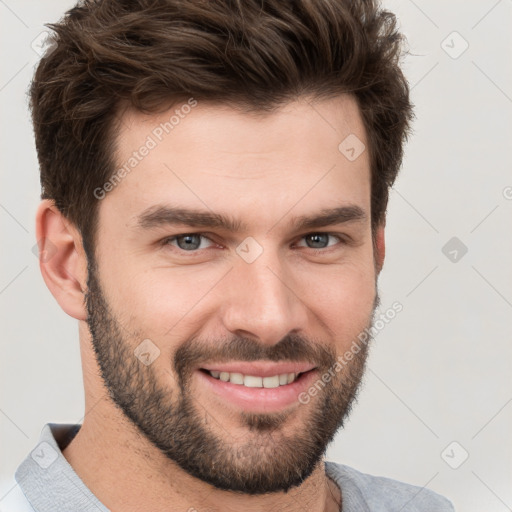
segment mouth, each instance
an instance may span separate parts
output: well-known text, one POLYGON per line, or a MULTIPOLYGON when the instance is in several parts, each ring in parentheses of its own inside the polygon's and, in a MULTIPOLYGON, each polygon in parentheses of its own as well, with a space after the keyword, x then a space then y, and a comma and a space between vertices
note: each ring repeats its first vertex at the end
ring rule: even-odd
POLYGON ((277 374, 269 376, 246 375, 238 372, 228 372, 224 371, 200 369, 203 372, 208 374, 215 379, 225 382, 250 388, 263 388, 270 389, 288 385, 296 381, 307 372, 294 372, 277 374))
POLYGON ((228 403, 238 409, 254 412, 275 412, 300 404, 298 396, 310 386, 318 373, 316 368, 308 363, 287 363, 281 364, 247 363, 246 362, 213 365, 197 369, 196 374, 206 392, 220 398, 224 404, 228 403))

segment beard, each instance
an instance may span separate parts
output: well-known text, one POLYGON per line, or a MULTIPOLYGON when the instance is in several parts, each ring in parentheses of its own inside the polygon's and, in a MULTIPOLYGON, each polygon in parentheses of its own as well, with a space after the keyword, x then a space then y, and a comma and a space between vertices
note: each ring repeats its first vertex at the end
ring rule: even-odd
POLYGON ((206 343, 195 338, 184 340, 176 349, 167 371, 173 369, 178 386, 171 390, 163 381, 165 370, 156 370, 154 364, 146 366, 134 355, 134 350, 145 337, 124 328, 114 315, 101 289, 95 264, 88 264, 87 319, 96 359, 106 388, 112 401, 145 438, 161 451, 164 456, 190 475, 219 489, 254 495, 288 490, 301 484, 316 468, 337 431, 343 426, 355 400, 364 371, 376 308, 380 301, 377 291, 372 312, 367 326, 365 342, 359 343, 360 349, 351 361, 345 361, 341 368, 307 405, 300 403, 297 408, 275 413, 256 413, 240 411, 237 419, 247 432, 237 439, 214 415, 215 410, 200 403, 192 391, 191 378, 201 363, 225 361, 308 361, 315 365, 319 378, 336 364, 338 354, 329 346, 313 342, 295 334, 287 336, 275 345, 262 345, 251 339, 236 337, 225 342, 206 343), (301 422, 286 421, 301 408, 301 422), (285 435, 283 425, 294 431, 285 435))

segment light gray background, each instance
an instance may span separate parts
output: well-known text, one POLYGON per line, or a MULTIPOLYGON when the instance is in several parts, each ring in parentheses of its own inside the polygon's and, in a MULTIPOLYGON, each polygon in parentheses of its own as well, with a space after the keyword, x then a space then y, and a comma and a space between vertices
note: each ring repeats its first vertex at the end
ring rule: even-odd
MULTIPOLYGON (((348 424, 328 450, 328 458, 368 472, 426 486, 449 497, 459 511, 505 512, 512 509, 512 378, 512 235, 512 58, 512 0, 461 1, 387 0, 383 4, 397 14, 411 52, 403 66, 410 82, 417 118, 399 179, 391 193, 388 215, 386 264, 379 280, 383 311, 398 299, 405 309, 379 333, 372 350, 364 386, 348 424), (459 250, 446 256, 441 249, 454 236, 469 249, 465 255, 459 250), (457 59, 466 42, 470 45, 457 59)), ((0 191, 1 256, 0 311, 2 317, 0 371, 0 500, 14 486, 13 470, 36 444, 44 422, 81 422, 84 406, 77 323, 63 313, 45 286, 32 250, 35 243, 34 218, 39 196, 38 167, 27 106, 26 91, 38 57, 31 44, 48 22, 56 21, 75 2, 64 0, 28 1, 0 0, 2 70, 0 78, 2 185, 0 191)))

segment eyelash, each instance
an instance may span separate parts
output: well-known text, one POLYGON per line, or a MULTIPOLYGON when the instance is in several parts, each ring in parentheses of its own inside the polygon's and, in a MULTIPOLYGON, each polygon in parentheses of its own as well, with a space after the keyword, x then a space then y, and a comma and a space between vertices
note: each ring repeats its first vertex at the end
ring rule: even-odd
MULTIPOLYGON (((202 238, 206 239, 215 244, 213 240, 202 233, 184 233, 168 237, 167 237, 161 241, 162 246, 169 246, 174 241, 179 238, 189 236, 199 236, 202 238)), ((340 242, 340 244, 348 244, 348 241, 344 238, 341 235, 329 232, 312 232, 301 236, 300 240, 312 235, 327 235, 331 237, 337 238, 340 242)), ((202 251, 212 248, 210 247, 203 249, 199 249, 188 251, 182 249, 178 247, 172 246, 175 249, 184 254, 197 255, 202 251)), ((338 244, 334 244, 334 245, 323 248, 318 248, 303 247, 315 253, 326 253, 338 244)))

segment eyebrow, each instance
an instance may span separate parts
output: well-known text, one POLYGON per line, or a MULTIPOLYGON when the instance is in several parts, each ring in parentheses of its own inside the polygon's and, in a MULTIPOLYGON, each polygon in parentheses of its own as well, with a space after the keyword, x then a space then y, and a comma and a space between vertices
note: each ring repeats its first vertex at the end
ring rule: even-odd
MULTIPOLYGON (((184 225, 197 228, 204 228, 221 229, 235 233, 242 231, 249 232, 248 225, 241 221, 230 216, 206 210, 201 210, 163 205, 157 205, 144 210, 137 218, 137 224, 140 228, 147 229, 170 225, 184 225)), ((291 227, 296 230, 312 229, 351 222, 357 222, 364 223, 367 219, 367 214, 362 208, 356 205, 347 205, 328 209, 326 208, 315 214, 294 217, 291 222, 291 227)))

